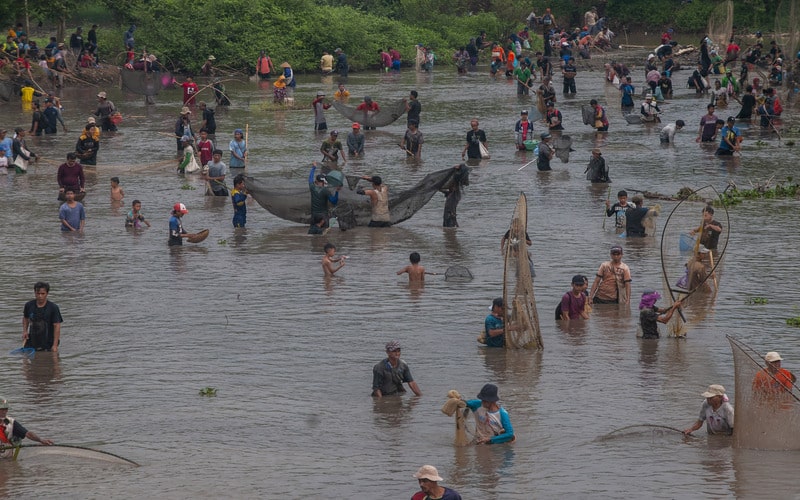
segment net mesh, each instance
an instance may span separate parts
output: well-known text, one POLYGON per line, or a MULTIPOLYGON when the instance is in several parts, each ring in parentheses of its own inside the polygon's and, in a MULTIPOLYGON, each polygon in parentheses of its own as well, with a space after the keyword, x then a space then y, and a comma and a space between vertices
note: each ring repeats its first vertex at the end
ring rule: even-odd
POLYGON ((553 147, 555 151, 555 156, 559 158, 563 163, 568 163, 569 159, 569 155, 572 150, 572 141, 571 136, 562 134, 562 135, 553 137, 553 147))
POLYGON ((379 112, 367 112, 345 104, 338 101, 333 101, 333 107, 349 120, 357 122, 366 127, 381 127, 386 126, 392 123, 405 113, 406 109, 406 104, 405 100, 400 100, 384 106, 379 112))
POLYGON ((733 33, 733 22, 734 8, 732 0, 727 0, 716 6, 710 14, 707 26, 707 35, 717 49, 722 49, 723 54, 733 33))
POLYGON ((471 281, 474 277, 470 270, 467 267, 459 265, 455 265, 448 267, 445 273, 445 281, 471 281))
POLYGON ((716 248, 704 253, 699 239, 687 235, 691 230, 700 228, 703 223, 703 210, 710 202, 721 199, 719 193, 711 186, 706 186, 690 193, 687 198, 677 204, 665 222, 661 240, 662 273, 665 296, 671 304, 678 300, 682 300, 682 306, 667 325, 670 336, 686 336, 686 321, 700 321, 712 305, 718 291, 722 268, 721 264, 729 240, 730 224, 727 211, 724 206, 716 209, 713 219, 719 222, 722 228, 716 248))
MULTIPOLYGON (((310 224, 312 219, 307 173, 288 178, 277 175, 262 178, 246 177, 245 182, 248 192, 261 206, 277 217, 302 224, 310 224)), ((409 218, 422 208, 454 175, 456 169, 448 168, 428 174, 412 188, 402 191, 389 189, 389 206, 391 223, 396 224, 409 218)), ((357 193, 357 178, 346 177, 348 181, 339 192, 339 207, 334 212, 341 212, 341 216, 351 227, 368 225, 372 215, 369 197, 357 193)))
POLYGON ((0 99, 6 101, 10 101, 11 99, 19 94, 19 86, 13 82, 9 81, 0 82, 0 99))
POLYGON ((531 259, 526 245, 527 235, 527 200, 524 193, 520 193, 514 212, 505 249, 504 268, 504 282, 503 297, 506 305, 504 313, 505 331, 505 347, 510 348, 528 348, 540 350, 543 346, 534 294, 530 263, 531 259))
POLYGON ((798 388, 794 383, 786 388, 766 370, 762 355, 738 339, 728 336, 733 354, 735 371, 735 422, 733 438, 734 447, 741 448, 769 450, 800 450, 800 399, 798 399, 798 388))
POLYGON ((800 40, 800 36, 798 33, 798 25, 800 13, 800 6, 798 0, 782 0, 778 6, 775 19, 775 32, 774 36, 778 46, 782 49, 783 55, 783 69, 786 73, 787 83, 783 85, 784 100, 788 101, 790 96, 794 96, 793 90, 797 85, 800 80, 798 73, 798 61, 796 57, 800 40))
POLYGON ((172 82, 172 75, 166 72, 150 72, 130 70, 123 68, 120 72, 121 80, 123 89, 138 95, 151 96, 157 95, 165 85, 165 82, 172 82))

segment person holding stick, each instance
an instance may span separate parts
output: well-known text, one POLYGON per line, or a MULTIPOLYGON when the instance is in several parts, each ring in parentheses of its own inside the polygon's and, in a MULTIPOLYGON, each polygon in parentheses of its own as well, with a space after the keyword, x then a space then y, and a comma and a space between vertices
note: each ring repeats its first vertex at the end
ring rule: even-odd
POLYGON ((247 147, 246 140, 244 140, 244 132, 238 127, 234 132, 234 139, 229 144, 229 149, 231 153, 230 168, 245 168, 247 159, 247 147))
POLYGON ((18 446, 21 441, 26 438, 30 439, 44 445, 49 446, 54 444, 52 440, 42 438, 32 431, 27 430, 20 422, 15 419, 8 416, 9 404, 6 399, 0 397, 0 458, 10 458, 14 456, 15 452, 14 447, 18 446))

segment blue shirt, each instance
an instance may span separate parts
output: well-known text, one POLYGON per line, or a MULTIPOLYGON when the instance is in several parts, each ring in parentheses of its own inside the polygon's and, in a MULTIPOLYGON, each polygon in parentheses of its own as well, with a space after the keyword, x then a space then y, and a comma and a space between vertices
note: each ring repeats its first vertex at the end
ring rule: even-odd
POLYGON ((85 211, 83 206, 80 202, 76 202, 76 207, 69 207, 67 203, 62 204, 59 210, 59 218, 62 222, 61 227, 61 231, 71 231, 71 229, 64 224, 65 220, 74 230, 79 230, 81 221, 85 220, 85 211))
POLYGON ((247 149, 243 140, 237 142, 235 139, 230 142, 229 147, 230 152, 231 150, 230 168, 244 168, 245 164, 243 160, 234 156, 233 153, 235 152, 239 157, 243 158, 245 153, 247 149))
POLYGON ((620 88, 623 93, 621 103, 624 106, 633 106, 634 102, 632 96, 635 92, 634 86, 626 83, 621 86, 620 88))
POLYGON ((504 347, 504 333, 493 337, 489 336, 489 331, 495 329, 504 328, 504 323, 502 318, 498 318, 491 314, 489 314, 485 320, 485 325, 486 345, 489 347, 504 347))
POLYGON ((4 138, 1 142, 0 140, 0 145, 2 145, 5 149, 5 156, 10 160, 12 157, 12 151, 13 141, 14 140, 9 137, 4 138))
POLYGON ((729 141, 735 145, 738 139, 741 135, 741 133, 737 126, 729 127, 727 125, 722 128, 720 132, 721 140, 719 147, 719 149, 730 151, 734 148, 724 139, 728 138, 729 141))
POLYGON ((185 233, 183 228, 181 218, 173 214, 169 220, 169 245, 182 245, 182 238, 180 235, 185 233))
MULTIPOLYGON (((491 426, 496 435, 488 441, 492 444, 498 444, 513 441, 515 436, 513 428, 507 411, 502 407, 496 412, 492 412, 486 411, 486 415, 492 420, 494 420, 494 425, 491 426), (497 421, 499 421, 500 429, 497 425, 497 421)), ((482 402, 478 399, 466 401, 467 408, 474 412, 482 407, 482 402)))

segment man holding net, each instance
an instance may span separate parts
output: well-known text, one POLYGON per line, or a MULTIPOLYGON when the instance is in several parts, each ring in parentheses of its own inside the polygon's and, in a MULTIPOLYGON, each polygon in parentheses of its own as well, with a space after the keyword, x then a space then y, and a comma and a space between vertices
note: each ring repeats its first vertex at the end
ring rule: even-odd
POLYGON ((794 384, 797 380, 795 375, 788 370, 781 368, 782 358, 779 353, 774 351, 766 354, 764 358, 766 363, 766 367, 757 373, 752 384, 753 392, 757 395, 763 397, 772 398, 776 396, 783 395, 787 392, 791 393, 794 384))
POLYGON ((40 437, 32 431, 28 430, 14 418, 8 417, 9 404, 8 401, 0 397, 0 458, 10 457, 14 455, 13 447, 18 446, 21 441, 26 438, 36 441, 43 445, 53 445, 53 441, 46 439, 40 437))

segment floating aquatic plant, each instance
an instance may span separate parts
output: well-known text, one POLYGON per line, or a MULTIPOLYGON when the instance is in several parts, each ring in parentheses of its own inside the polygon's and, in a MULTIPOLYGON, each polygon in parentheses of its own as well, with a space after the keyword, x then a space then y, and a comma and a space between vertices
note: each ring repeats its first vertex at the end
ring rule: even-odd
POLYGON ((745 304, 750 305, 763 305, 768 303, 768 299, 764 297, 749 297, 745 302, 745 304))
POLYGON ((213 387, 205 387, 200 390, 199 393, 202 396, 206 396, 211 397, 216 396, 217 392, 217 389, 213 387))

